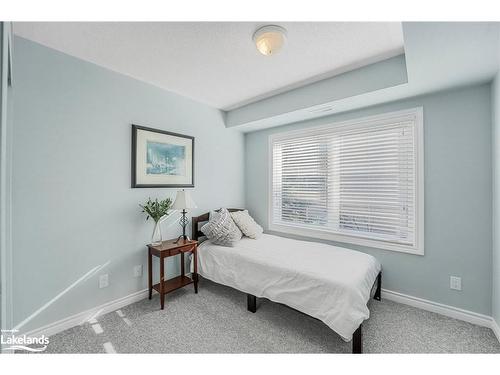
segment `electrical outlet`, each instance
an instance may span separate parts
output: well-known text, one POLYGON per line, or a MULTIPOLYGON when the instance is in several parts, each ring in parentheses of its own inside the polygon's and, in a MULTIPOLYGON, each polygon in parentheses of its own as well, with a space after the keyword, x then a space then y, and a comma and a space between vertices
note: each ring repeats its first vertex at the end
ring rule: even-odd
POLYGON ((141 277, 143 272, 143 268, 142 265, 137 265, 133 267, 133 276, 136 277, 141 277))
POLYGON ((450 289, 457 290, 462 290, 461 279, 461 277, 454 276, 450 276, 450 289))
POLYGON ((109 278, 108 274, 104 274, 99 276, 99 288, 103 288, 108 287, 109 283, 109 278))

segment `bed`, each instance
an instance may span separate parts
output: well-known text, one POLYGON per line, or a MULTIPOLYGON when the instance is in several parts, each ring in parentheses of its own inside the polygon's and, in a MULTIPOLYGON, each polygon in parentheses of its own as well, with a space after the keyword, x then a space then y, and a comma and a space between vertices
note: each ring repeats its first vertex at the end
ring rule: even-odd
MULTIPOLYGON (((212 244, 209 240, 202 242, 198 248, 198 273, 204 278, 239 290, 247 294, 247 309, 255 314, 257 306, 256 301, 257 297, 265 298, 283 304, 320 320, 337 333, 346 341, 352 341, 352 353, 362 353, 362 322, 370 317, 367 304, 372 295, 380 301, 381 289, 381 264, 373 257, 364 253, 326 244, 296 240, 267 234, 263 234, 259 239, 242 238, 235 247, 226 247, 212 244)), ((192 218, 193 232, 193 239, 201 240, 202 233, 199 229, 200 225, 209 219, 209 213, 192 218)), ((234 212, 240 209, 229 209, 234 212)))

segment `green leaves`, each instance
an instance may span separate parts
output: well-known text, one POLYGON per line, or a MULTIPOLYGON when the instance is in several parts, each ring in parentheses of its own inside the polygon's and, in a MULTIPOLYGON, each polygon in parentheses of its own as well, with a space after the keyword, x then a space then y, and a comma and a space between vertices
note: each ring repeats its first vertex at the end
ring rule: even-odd
POLYGON ((168 214, 172 204, 172 200, 169 198, 159 201, 156 198, 153 202, 150 197, 144 205, 138 205, 142 208, 142 212, 147 214, 146 221, 151 217, 157 223, 160 219, 160 218, 168 214))

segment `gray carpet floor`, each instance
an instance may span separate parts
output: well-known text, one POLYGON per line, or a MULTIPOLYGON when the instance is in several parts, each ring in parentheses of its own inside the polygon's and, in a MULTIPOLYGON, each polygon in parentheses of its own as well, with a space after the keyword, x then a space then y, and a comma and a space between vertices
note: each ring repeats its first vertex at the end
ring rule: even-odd
MULTIPOLYGON (((166 303, 164 311, 159 310, 159 298, 157 294, 150 300, 143 300, 51 337, 46 353, 274 353, 351 353, 351 343, 347 343, 321 322, 284 306, 264 299, 259 301, 257 313, 253 314, 246 310, 246 295, 233 289, 201 279, 199 294, 195 295, 192 287, 183 288, 166 296, 166 303)), ((371 318, 363 324, 364 353, 500 353, 500 345, 490 329, 478 326, 386 300, 379 302, 373 300, 370 305, 371 318)))

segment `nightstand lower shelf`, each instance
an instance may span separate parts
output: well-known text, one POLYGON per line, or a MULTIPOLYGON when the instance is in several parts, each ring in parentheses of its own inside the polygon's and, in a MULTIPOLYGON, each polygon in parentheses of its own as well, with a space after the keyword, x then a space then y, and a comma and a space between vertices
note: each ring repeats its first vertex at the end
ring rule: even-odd
MULTIPOLYGON (((163 293, 165 294, 175 290, 181 288, 194 282, 194 280, 189 277, 185 276, 179 276, 174 278, 167 280, 163 282, 163 293)), ((160 283, 153 285, 153 289, 160 293, 160 283)))

